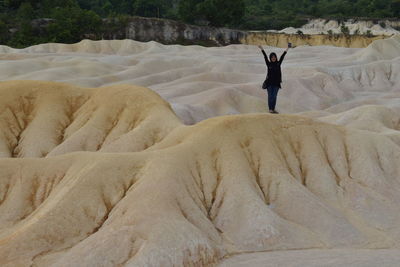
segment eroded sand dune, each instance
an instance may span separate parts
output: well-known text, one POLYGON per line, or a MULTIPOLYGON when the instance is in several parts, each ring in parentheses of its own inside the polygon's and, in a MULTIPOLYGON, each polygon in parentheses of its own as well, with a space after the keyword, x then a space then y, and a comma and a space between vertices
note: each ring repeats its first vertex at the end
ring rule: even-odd
MULTIPOLYGON (((0 80, 45 80, 67 82, 75 85, 89 87, 107 86, 115 84, 130 84, 144 86, 154 90, 170 103, 177 114, 185 123, 192 124, 215 116, 259 112, 266 112, 265 95, 260 86, 265 76, 265 64, 259 49, 254 46, 235 45, 221 48, 166 46, 153 42, 141 43, 129 40, 101 41, 95 42, 86 40, 72 45, 58 44, 44 44, 20 50, 0 46, 0 80)), ((333 113, 342 112, 357 106, 368 104, 377 104, 386 106, 400 113, 399 103, 400 76, 395 74, 400 73, 400 35, 389 39, 376 41, 365 49, 353 49, 329 47, 300 47, 290 50, 283 65, 283 90, 281 90, 278 106, 281 112, 294 113, 315 110, 333 113)), ((280 53, 282 49, 267 47, 266 52, 274 51, 280 53)))
POLYGON ((149 89, 131 86, 119 86, 89 89, 48 82, 16 82, 0 83, 3 157, 0 161, 0 257, 2 266, 155 266, 205 265, 217 263, 225 256, 237 253, 276 250, 322 248, 397 248, 400 240, 400 147, 386 135, 351 129, 319 122, 303 117, 284 115, 255 114, 214 118, 189 127, 180 123, 168 104, 149 89))
POLYGON ((370 255, 379 249, 377 257, 388 259, 381 266, 396 266, 400 240, 400 81, 397 74, 400 66, 400 38, 394 38, 375 43, 366 49, 347 49, 327 47, 300 47, 292 50, 284 66, 285 79, 279 105, 284 112, 299 114, 277 115, 265 114, 265 97, 259 86, 265 74, 258 50, 248 46, 232 46, 225 48, 180 47, 129 41, 82 42, 74 45, 47 44, 20 50, 3 47, 0 64, 2 79, 13 80, 0 83, 0 266, 202 266, 244 264, 287 266, 294 256, 299 266, 312 265, 317 254, 326 266, 357 263, 361 266, 377 261, 370 255), (54 80, 68 82, 22 81, 17 79, 54 80), (266 251, 281 251, 273 254, 248 254, 266 251), (352 261, 351 251, 356 251, 357 261, 352 261), (251 113, 233 116, 214 116, 240 113, 251 113), (336 265, 331 259, 342 257, 336 265), (130 84, 149 86, 152 90, 130 84))
POLYGON ((52 156, 77 151, 133 152, 145 149, 161 139, 181 121, 172 112, 169 104, 165 102, 156 94, 145 88, 137 87, 133 91, 131 86, 115 86, 90 89, 77 88, 66 84, 51 84, 44 82, 20 81, 16 82, 7 82, 0 84, 0 111, 1 117, 0 126, 0 157, 39 157, 52 156))

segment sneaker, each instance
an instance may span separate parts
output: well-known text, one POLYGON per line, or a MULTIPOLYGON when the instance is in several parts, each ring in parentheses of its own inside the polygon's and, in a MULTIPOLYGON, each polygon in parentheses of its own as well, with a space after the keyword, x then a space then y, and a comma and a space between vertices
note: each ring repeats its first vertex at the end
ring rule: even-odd
POLYGON ((274 109, 271 113, 275 114, 279 114, 280 113, 275 110, 274 109))
POLYGON ((270 113, 274 113, 274 110, 269 110, 270 113))

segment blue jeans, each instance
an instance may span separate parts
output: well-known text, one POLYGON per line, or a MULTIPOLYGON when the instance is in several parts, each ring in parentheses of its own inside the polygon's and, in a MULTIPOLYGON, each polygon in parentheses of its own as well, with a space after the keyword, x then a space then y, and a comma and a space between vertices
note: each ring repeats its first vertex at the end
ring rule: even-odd
POLYGON ((269 85, 267 88, 268 94, 268 102, 269 110, 275 110, 277 99, 278 92, 280 88, 277 86, 273 85, 269 85))

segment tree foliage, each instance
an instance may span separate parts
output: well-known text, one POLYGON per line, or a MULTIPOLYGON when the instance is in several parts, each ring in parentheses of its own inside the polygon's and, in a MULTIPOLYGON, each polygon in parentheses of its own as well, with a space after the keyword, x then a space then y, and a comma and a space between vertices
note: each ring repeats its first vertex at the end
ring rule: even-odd
POLYGON ((314 17, 323 18, 332 18, 341 19, 358 17, 379 19, 378 18, 400 18, 400 0, 298 0, 294 1, 290 0, 244 0, 246 7, 244 22, 241 26, 248 29, 268 29, 272 28, 277 29, 290 26, 297 27, 304 23, 304 18, 314 17))
POLYGON ((179 4, 179 8, 178 13, 181 19, 185 21, 190 23, 194 23, 204 21, 208 23, 213 26, 238 26, 242 21, 245 11, 245 5, 243 0, 232 0, 228 1, 222 0, 181 0, 179 4))
POLYGON ((400 17, 400 0, 262 0, 127 0, 0 0, 0 43, 20 47, 45 42, 62 42, 69 43, 78 41, 88 36, 101 36, 100 32, 104 30, 103 18, 121 18, 125 16, 140 16, 175 19, 189 23, 205 25, 231 27, 256 30, 279 29, 290 26, 299 27, 305 22, 305 18, 313 17, 332 18, 342 19, 352 17, 379 18, 400 17), (45 27, 38 28, 31 22, 41 18, 51 19, 51 23, 45 27))

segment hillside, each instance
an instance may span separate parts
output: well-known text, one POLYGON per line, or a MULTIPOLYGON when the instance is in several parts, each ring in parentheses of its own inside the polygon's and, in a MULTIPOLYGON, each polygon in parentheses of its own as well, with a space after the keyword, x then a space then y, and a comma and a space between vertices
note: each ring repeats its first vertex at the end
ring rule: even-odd
MULTIPOLYGON (((73 44, 47 43, 22 49, 0 46, 0 205, 0 267, 87 266, 321 266, 370 266, 397 267, 400 253, 400 80, 400 39, 399 35, 373 42, 365 48, 348 48, 328 46, 298 46, 289 51, 282 65, 283 81, 278 101, 279 115, 267 114, 266 95, 261 86, 267 69, 259 47, 241 44, 218 47, 186 46, 124 40, 83 41, 73 44)), ((267 52, 283 53, 281 48, 264 47, 267 52)))
POLYGON ((47 82, 16 82, 0 83, 3 102, 1 119, 8 127, 1 126, 3 147, 8 145, 14 147, 15 160, 4 154, 0 162, 1 193, 0 218, 0 257, 2 266, 111 266, 126 265, 141 266, 206 265, 219 262, 224 256, 246 252, 271 250, 351 248, 398 248, 400 237, 399 218, 400 147, 384 135, 357 131, 296 116, 279 116, 260 114, 221 117, 208 120, 192 126, 185 126, 178 122, 169 105, 148 89, 131 86, 120 86, 98 89, 85 89, 47 82), (111 91, 115 97, 107 96, 111 91))

